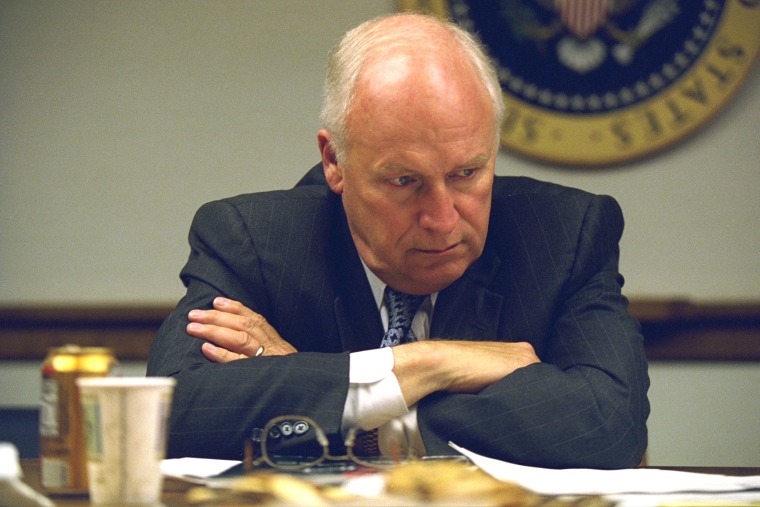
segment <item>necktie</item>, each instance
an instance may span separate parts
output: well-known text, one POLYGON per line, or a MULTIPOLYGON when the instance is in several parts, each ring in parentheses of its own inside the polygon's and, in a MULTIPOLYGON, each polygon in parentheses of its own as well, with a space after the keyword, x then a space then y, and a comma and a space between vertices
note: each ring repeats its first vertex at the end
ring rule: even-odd
POLYGON ((389 321, 388 330, 383 338, 380 347, 385 347, 398 345, 402 343, 412 342, 417 340, 411 327, 414 316, 426 296, 419 296, 411 295, 398 291, 387 286, 385 292, 385 297, 387 305, 389 309, 389 321))

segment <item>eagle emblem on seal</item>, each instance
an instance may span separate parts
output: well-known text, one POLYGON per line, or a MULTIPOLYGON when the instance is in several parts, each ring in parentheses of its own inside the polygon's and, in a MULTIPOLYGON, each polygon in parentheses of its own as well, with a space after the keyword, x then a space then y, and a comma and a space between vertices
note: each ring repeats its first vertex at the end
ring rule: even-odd
POLYGON ((479 34, 497 61, 504 90, 539 107, 579 114, 595 113, 620 109, 649 98, 682 76, 700 56, 718 23, 724 4, 715 0, 584 0, 450 0, 451 16, 466 28, 479 34))
POLYGON ((577 73, 584 74, 599 67, 610 55, 620 65, 630 64, 636 50, 656 33, 671 22, 680 12, 677 0, 648 0, 636 24, 631 28, 622 27, 615 22, 616 18, 643 4, 642 0, 536 0, 533 7, 522 1, 503 1, 502 16, 514 32, 534 41, 538 44, 544 44, 555 39, 557 57, 560 63, 577 73), (548 22, 541 22, 534 9, 542 9, 557 14, 548 22), (613 43, 610 48, 605 40, 596 35, 603 32, 613 43))

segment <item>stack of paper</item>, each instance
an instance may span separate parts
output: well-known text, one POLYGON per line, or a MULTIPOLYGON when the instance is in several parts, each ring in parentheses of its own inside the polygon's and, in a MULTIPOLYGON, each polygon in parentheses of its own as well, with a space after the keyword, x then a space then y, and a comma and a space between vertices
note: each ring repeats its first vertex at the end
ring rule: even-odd
POLYGON ((760 476, 739 477, 655 469, 598 470, 594 469, 547 469, 518 465, 482 456, 451 443, 452 447, 467 457, 477 466, 490 475, 500 480, 515 482, 540 494, 581 496, 586 495, 602 495, 616 501, 620 506, 701 505, 760 505, 760 476))

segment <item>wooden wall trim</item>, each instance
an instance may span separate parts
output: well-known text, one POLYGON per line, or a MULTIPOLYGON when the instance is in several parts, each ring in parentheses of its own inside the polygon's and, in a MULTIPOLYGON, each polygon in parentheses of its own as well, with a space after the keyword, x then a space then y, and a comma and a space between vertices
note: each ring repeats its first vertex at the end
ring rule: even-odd
POLYGON ((173 308, 165 305, 58 305, 54 306, 0 306, 0 360, 43 360, 49 348, 70 344, 86 346, 104 346, 112 348, 117 358, 121 360, 146 360, 150 346, 160 325, 173 308))
MULTIPOLYGON (((110 346, 120 360, 146 360, 151 343, 161 323, 173 308, 167 305, 57 305, 53 306, 0 306, 0 360, 42 360, 49 348, 71 343, 86 346, 110 346)), ((650 360, 669 361, 760 361, 760 302, 730 303, 697 303, 681 300, 632 299, 630 307, 631 312, 642 324, 647 355, 650 360)))
POLYGON ((631 300, 630 311, 641 322, 647 356, 650 360, 673 361, 760 361, 760 302, 708 303, 695 303, 684 300, 631 300))

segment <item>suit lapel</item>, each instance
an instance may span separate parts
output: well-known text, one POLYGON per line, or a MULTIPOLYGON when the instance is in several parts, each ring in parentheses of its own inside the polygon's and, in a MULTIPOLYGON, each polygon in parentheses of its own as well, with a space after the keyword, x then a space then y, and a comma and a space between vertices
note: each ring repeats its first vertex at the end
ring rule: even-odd
POLYGON ((436 339, 491 340, 496 338, 503 296, 489 289, 489 285, 502 261, 487 248, 483 254, 465 273, 461 278, 439 293, 436 303, 432 321, 430 337, 436 339))
POLYGON ((353 242, 341 204, 337 204, 340 209, 333 232, 331 247, 332 253, 330 267, 334 285, 338 290, 333 306, 343 349, 349 351, 360 351, 379 347, 384 332, 379 312, 368 280, 362 264, 353 242))

